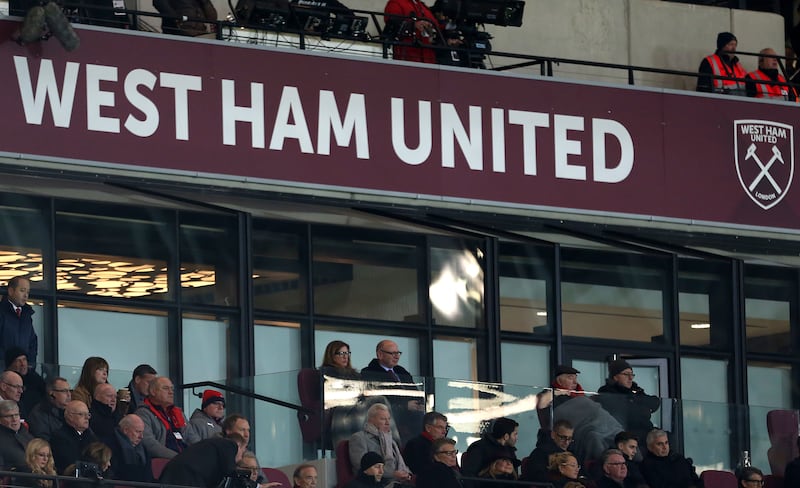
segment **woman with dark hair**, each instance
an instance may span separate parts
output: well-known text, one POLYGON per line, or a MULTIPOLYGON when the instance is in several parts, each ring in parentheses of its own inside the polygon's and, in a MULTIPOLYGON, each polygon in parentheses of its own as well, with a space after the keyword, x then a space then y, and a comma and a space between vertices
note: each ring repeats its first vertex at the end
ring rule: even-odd
POLYGON ((764 484, 764 476, 761 470, 755 467, 744 467, 739 470, 737 474, 738 486, 740 488, 761 488, 764 484))
POLYGON ((81 401, 91 408, 95 388, 99 384, 108 382, 109 363, 102 357, 90 357, 85 360, 78 383, 72 393, 72 400, 77 400, 81 401))
MULTIPOLYGON (((35 438, 27 444, 25 452, 26 469, 22 469, 21 472, 27 472, 33 474, 53 476, 57 474, 55 468, 50 446, 47 441, 39 438, 35 438)), ((29 478, 15 478, 14 484, 20 486, 26 486, 34 488, 52 488, 53 484, 52 480, 29 478)))
POLYGON ((328 344, 325 350, 323 361, 319 368, 323 375, 346 379, 360 379, 360 374, 351 366, 351 357, 350 346, 345 342, 338 340, 334 340, 328 344))
POLYGON ((416 484, 417 488, 463 488, 461 481, 457 455, 459 450, 455 449, 456 441, 450 438, 442 438, 434 441, 431 445, 431 454, 434 462, 428 465, 426 469, 419 473, 416 473, 416 484))

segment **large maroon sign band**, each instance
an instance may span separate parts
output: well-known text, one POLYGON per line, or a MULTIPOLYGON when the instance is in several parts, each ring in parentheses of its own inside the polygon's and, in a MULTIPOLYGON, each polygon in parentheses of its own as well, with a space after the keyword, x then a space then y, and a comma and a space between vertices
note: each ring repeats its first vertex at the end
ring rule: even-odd
MULTIPOLYGON (((54 40, 23 47, 9 41, 0 43, 0 152, 105 163, 179 172, 195 172, 245 178, 496 202, 510 206, 527 205, 800 230, 800 190, 793 188, 795 124, 800 108, 786 104, 584 84, 358 59, 345 59, 209 41, 196 41, 120 31, 79 30, 82 47, 68 54, 54 40)), ((9 39, 18 22, 0 20, 0 39, 9 39)))

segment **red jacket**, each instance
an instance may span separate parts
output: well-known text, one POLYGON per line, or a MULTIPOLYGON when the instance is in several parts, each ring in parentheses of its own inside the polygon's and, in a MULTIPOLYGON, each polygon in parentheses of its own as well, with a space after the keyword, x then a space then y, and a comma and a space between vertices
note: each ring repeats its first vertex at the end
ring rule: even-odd
POLYGON ((389 0, 385 8, 385 21, 387 25, 392 24, 399 26, 397 37, 398 41, 405 44, 413 44, 413 46, 405 45, 393 45, 393 59, 427 63, 436 63, 436 52, 432 49, 415 46, 433 45, 439 35, 435 28, 437 21, 427 6, 419 0, 389 0), (423 19, 428 20, 431 24, 431 30, 424 32, 419 31, 415 28, 414 21, 423 19))

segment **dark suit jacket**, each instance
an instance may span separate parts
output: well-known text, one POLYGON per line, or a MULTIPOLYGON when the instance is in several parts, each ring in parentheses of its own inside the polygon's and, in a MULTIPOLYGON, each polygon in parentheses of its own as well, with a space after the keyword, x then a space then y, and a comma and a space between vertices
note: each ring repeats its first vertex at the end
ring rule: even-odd
POLYGON ((25 453, 26 446, 33 438, 26 428, 23 426, 16 432, 4 426, 0 426, 0 461, 5 469, 18 468, 26 468, 25 453))
POLYGON ((74 428, 65 423, 61 428, 53 433, 50 441, 54 462, 58 473, 63 474, 66 468, 81 458, 81 453, 90 443, 99 441, 91 429, 87 429, 83 434, 79 434, 74 428))
POLYGON ((151 459, 141 443, 134 447, 128 438, 119 429, 115 429, 114 433, 108 440, 107 445, 112 449, 111 469, 116 479, 127 481, 142 482, 154 482, 152 471, 151 459))
POLYGON ((12 304, 7 297, 3 297, 0 301, 0 359, 4 359, 4 354, 7 349, 15 346, 21 348, 27 352, 28 362, 32 365, 36 364, 38 349, 38 338, 33 328, 32 319, 34 312, 33 308, 27 304, 22 308, 21 316, 17 317, 12 304))
POLYGON ((228 475, 234 472, 236 468, 236 456, 238 448, 235 442, 225 438, 217 437, 203 440, 191 445, 173 458, 165 467, 159 481, 166 484, 214 488, 228 475))

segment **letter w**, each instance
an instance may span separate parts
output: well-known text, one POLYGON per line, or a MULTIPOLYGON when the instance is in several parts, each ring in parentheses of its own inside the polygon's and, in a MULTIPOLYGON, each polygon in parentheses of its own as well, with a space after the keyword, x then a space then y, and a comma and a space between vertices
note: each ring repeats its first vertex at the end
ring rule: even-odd
POLYGON ((52 61, 42 58, 37 82, 35 95, 26 57, 14 56, 14 60, 21 97, 27 124, 41 125, 45 106, 45 99, 48 98, 52 113, 54 125, 58 127, 69 127, 76 88, 79 67, 79 63, 67 62, 65 71, 63 93, 59 92, 52 61))

